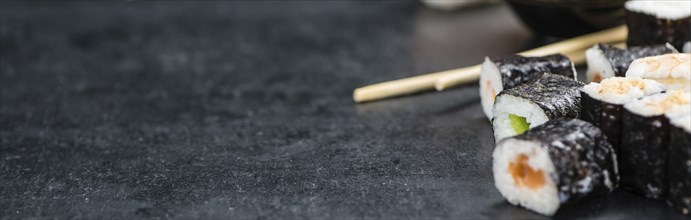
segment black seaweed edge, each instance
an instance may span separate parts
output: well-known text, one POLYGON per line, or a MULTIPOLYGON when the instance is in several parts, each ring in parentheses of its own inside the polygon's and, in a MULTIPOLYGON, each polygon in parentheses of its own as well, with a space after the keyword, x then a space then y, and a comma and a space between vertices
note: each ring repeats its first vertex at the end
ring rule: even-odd
POLYGON ((668 162, 668 171, 669 187, 666 201, 669 205, 683 213, 688 215, 691 210, 691 170, 686 162, 691 160, 691 134, 685 130, 683 128, 671 125, 670 130, 670 152, 668 162), (686 199, 683 198, 685 194, 686 199))
POLYGON ((581 119, 591 123, 601 129, 614 149, 618 156, 620 149, 622 125, 622 119, 623 105, 606 102, 594 98, 585 92, 581 90, 581 119))
POLYGON ((576 73, 574 67, 574 65, 569 58, 561 54, 554 54, 540 57, 526 57, 519 55, 511 55, 499 57, 489 57, 490 61, 494 64, 499 71, 501 77, 503 88, 507 89, 515 87, 523 83, 538 79, 545 73, 560 75, 576 80, 576 73))
POLYGON ((516 87, 501 91, 497 96, 506 95, 511 95, 528 100, 536 104, 542 109, 549 119, 568 118, 580 118, 581 108, 580 97, 581 99, 580 90, 584 85, 584 83, 565 77, 558 75, 545 73, 541 78, 527 82, 516 87))
POLYGON ((617 157, 613 149, 600 129, 588 122, 578 119, 556 119, 536 127, 520 135, 511 137, 515 139, 540 143, 540 146, 546 149, 555 167, 555 173, 549 177, 556 182, 561 205, 571 205, 582 201, 607 195, 617 188, 619 182, 618 169, 616 163, 617 157), (586 178, 591 177, 592 190, 586 193, 578 192, 578 182, 586 178), (609 180, 612 184, 611 188, 605 184, 604 169, 609 172, 609 180), (553 143, 557 141, 564 144, 564 148, 553 143), (583 162, 591 167, 583 167, 583 162), (571 137, 576 139, 567 139, 571 137))
POLYGON ((655 16, 644 13, 626 10, 626 23, 628 28, 627 41, 627 46, 639 46, 669 43, 680 52, 685 42, 691 41, 691 16, 675 20, 669 19, 660 19, 655 16))
POLYGON ((669 133, 670 127, 668 119, 664 115, 644 116, 638 115, 625 108, 623 112, 622 135, 619 153, 619 164, 621 176, 621 187, 651 199, 660 199, 665 197, 668 188, 667 181, 667 160, 669 153, 669 133), (648 188, 648 184, 660 190, 657 192, 648 188), (654 127, 657 123, 660 127, 654 127))
POLYGON ((662 44, 635 46, 628 47, 627 49, 622 49, 611 46, 606 44, 598 43, 597 45, 598 49, 602 52, 607 60, 613 68, 614 75, 620 77, 624 77, 631 63, 636 59, 645 57, 661 55, 671 53, 677 53, 678 51, 668 47, 663 42, 662 44))

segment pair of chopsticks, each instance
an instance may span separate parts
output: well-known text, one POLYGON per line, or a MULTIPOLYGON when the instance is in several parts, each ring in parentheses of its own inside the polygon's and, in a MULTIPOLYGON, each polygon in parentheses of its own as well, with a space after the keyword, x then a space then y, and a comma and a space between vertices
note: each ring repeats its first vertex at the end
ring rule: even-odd
MULTIPOLYGON (((433 73, 425 74, 413 77, 379 83, 355 89, 353 93, 354 102, 364 102, 371 101, 429 90, 435 89, 439 91, 470 82, 477 81, 479 78, 481 69, 480 64, 473 66, 433 73)), ((622 25, 617 27, 584 35, 522 52, 517 54, 524 56, 544 56, 557 53, 560 53, 566 56, 576 65, 582 65, 585 61, 585 50, 597 43, 603 43, 614 44, 624 42, 627 36, 627 30, 626 26, 622 25)))

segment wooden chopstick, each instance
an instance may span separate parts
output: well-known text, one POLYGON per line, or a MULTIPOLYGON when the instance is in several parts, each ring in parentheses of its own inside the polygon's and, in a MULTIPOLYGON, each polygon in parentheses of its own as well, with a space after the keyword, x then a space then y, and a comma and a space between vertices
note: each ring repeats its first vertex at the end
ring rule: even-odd
MULTIPOLYGON (((408 78, 379 83, 355 89, 353 93, 353 98, 355 102, 362 102, 371 101, 434 89, 441 90, 465 83, 475 81, 479 78, 480 70, 480 64, 466 67, 434 73, 426 74, 408 78)), ((599 42, 605 43, 620 42, 626 40, 627 28, 623 25, 621 26, 585 35, 540 47, 519 53, 520 55, 529 56, 543 56, 556 53, 561 53, 572 59, 572 63, 576 63, 573 59, 581 59, 580 64, 585 60, 583 52, 586 49, 599 42)))

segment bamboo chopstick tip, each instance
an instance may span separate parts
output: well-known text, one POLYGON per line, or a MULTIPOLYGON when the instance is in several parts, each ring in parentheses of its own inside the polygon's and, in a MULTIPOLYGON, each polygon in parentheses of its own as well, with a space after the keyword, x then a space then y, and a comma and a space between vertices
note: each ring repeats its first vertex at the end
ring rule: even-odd
POLYGON ((434 86, 435 86, 436 91, 442 91, 446 89, 445 82, 443 81, 437 81, 434 86))

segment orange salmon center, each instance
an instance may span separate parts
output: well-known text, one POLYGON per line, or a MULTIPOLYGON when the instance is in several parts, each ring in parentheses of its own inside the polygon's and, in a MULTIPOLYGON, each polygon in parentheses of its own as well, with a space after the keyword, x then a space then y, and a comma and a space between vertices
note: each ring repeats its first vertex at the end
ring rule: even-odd
POLYGON ((514 180, 517 186, 523 186, 528 188, 532 190, 536 190, 540 188, 545 185, 545 178, 542 171, 539 169, 533 169, 528 163, 528 156, 524 154, 520 154, 509 164, 508 169, 514 180))
POLYGON ((492 101, 495 101, 496 96, 496 92, 493 88, 492 86, 492 82, 490 81, 486 81, 486 88, 491 91, 492 96, 491 97, 492 101))
POLYGON ((600 73, 596 73, 593 79, 593 82, 599 82, 603 79, 602 78, 600 73))

